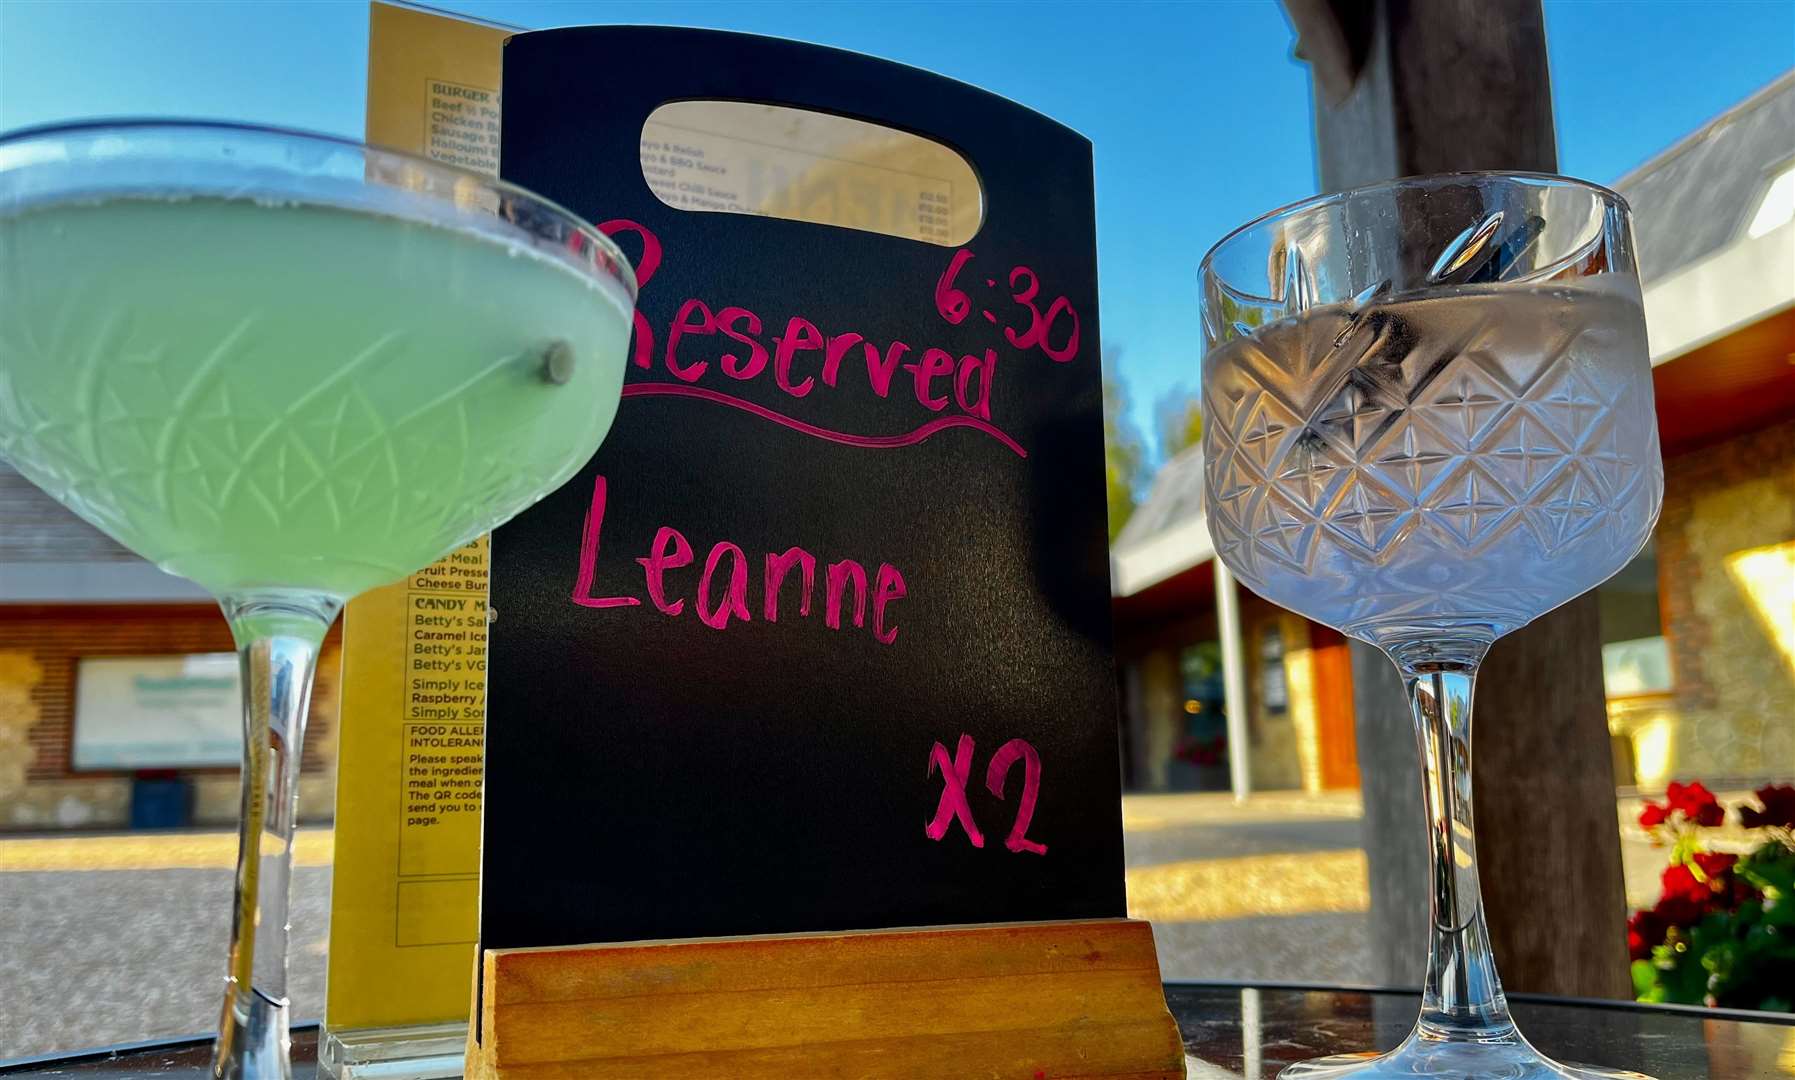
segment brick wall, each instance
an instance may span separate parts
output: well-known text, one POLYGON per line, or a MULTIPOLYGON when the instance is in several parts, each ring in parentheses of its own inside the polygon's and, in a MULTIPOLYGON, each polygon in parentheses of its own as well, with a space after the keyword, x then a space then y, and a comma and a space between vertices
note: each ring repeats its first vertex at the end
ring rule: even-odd
MULTIPOLYGON (((0 652, 19 651, 28 654, 41 670, 28 695, 36 716, 26 738, 33 756, 25 775, 28 783, 69 778, 77 660, 84 657, 152 655, 235 651, 230 633, 218 610, 211 605, 79 606, 0 607, 0 652)), ((321 660, 302 768, 313 773, 326 770, 335 714, 335 676, 341 628, 333 628, 321 660)))
MULTIPOLYGON (((1708 553, 1695 549, 1699 535, 1695 531, 1698 503, 1709 503, 1717 492, 1764 480, 1785 505, 1795 504, 1795 424, 1792 420, 1667 459, 1663 507, 1657 532, 1660 599, 1666 632, 1672 642, 1672 661, 1679 706, 1712 708, 1717 697, 1701 660, 1712 648, 1711 626, 1694 604, 1696 595, 1712 575, 1725 574, 1708 553)), ((1764 542, 1791 539, 1772 521, 1764 542)))
POLYGON ((1795 543, 1795 419, 1666 459, 1666 494, 1657 534, 1660 603, 1671 657, 1674 687, 1669 703, 1677 728, 1668 750, 1671 777, 1785 777, 1795 770, 1795 662, 1783 653, 1764 626, 1764 612, 1755 609, 1777 600, 1749 596, 1729 572, 1729 558, 1745 551, 1795 543))

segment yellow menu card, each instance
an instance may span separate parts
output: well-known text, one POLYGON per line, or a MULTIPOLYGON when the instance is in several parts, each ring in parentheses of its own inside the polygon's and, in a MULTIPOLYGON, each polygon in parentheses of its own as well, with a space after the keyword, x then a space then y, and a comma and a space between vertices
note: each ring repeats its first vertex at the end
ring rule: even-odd
MULTIPOLYGON (((483 538, 402 581, 351 601, 345 617, 335 846, 326 1013, 332 1031, 467 1020, 477 919, 487 611, 487 541, 483 538)), ((432 11, 378 2, 371 4, 366 140, 496 175, 499 158, 499 93, 502 44, 510 30, 432 11)))

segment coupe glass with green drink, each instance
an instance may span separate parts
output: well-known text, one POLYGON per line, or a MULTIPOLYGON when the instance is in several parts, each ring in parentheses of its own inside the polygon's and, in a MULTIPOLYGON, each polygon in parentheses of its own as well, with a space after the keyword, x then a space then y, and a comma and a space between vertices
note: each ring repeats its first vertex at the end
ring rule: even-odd
POLYGON ((419 158, 321 136, 236 125, 132 121, 38 129, 0 138, 0 456, 74 512, 165 570, 191 578, 217 596, 239 646, 246 700, 240 846, 227 990, 213 1072, 219 1077, 288 1077, 286 989, 290 850, 307 705, 319 643, 346 599, 423 567, 509 518, 564 482, 588 460, 608 430, 619 401, 635 288, 629 265, 609 241, 564 209, 505 183, 419 158))

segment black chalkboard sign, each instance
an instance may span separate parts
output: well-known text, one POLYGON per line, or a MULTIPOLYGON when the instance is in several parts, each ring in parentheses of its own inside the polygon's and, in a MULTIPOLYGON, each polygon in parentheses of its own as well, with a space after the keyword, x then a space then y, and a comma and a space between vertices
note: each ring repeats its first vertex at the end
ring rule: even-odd
POLYGON ((605 225, 638 262, 644 280, 624 401, 607 442, 577 479, 494 534, 481 928, 485 948, 1124 915, 1125 911, 1107 567, 1091 149, 1085 138, 1011 101, 932 74, 847 52, 739 34, 637 27, 591 27, 520 34, 504 56, 502 175, 605 225), (638 164, 644 121, 661 104, 687 98, 772 103, 865 120, 925 136, 957 151, 975 168, 987 202, 982 227, 960 248, 800 221, 675 209, 654 196, 638 164))

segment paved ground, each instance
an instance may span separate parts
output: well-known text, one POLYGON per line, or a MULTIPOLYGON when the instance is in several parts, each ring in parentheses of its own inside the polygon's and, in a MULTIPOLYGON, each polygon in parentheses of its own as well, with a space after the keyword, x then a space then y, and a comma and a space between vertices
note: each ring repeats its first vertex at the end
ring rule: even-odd
MULTIPOLYGON (((215 1029, 222 984, 235 838, 222 832, 0 839, 0 1059, 117 1042, 194 1033, 215 1029)), ((1240 807, 1223 795, 1129 796, 1123 809, 1132 913, 1154 920, 1164 975, 1171 979, 1247 979, 1363 983, 1373 980, 1365 950, 1367 889, 1357 797, 1261 796, 1240 807)), ((294 893, 292 984, 295 1017, 322 1015, 331 832, 308 829, 299 840, 294 893)), ((1630 895, 1651 894, 1662 859, 1634 828, 1625 846, 1630 895)), ((1637 813, 1623 804, 1623 820, 1637 813)))
POLYGON ((1124 820, 1131 915, 1153 920, 1163 975, 1169 979, 1233 979, 1365 983, 1371 979, 1366 948, 1367 886, 1356 795, 1309 798, 1268 794, 1239 806, 1223 795, 1133 795, 1124 800, 1124 820))
MULTIPOLYGON (((0 840, 0 1059, 216 1029, 221 1007, 236 836, 202 833, 0 840)), ((322 1016, 329 885, 329 831, 307 830, 297 850, 294 891, 291 991, 298 1017, 322 1016)))
MULTIPOLYGON (((216 1029, 222 997, 232 879, 230 870, 164 870, 46 871, 0 873, 0 1024, 0 1059, 216 1029)), ((300 868, 295 873, 291 991, 297 1017, 322 1015, 329 868, 300 868)))

